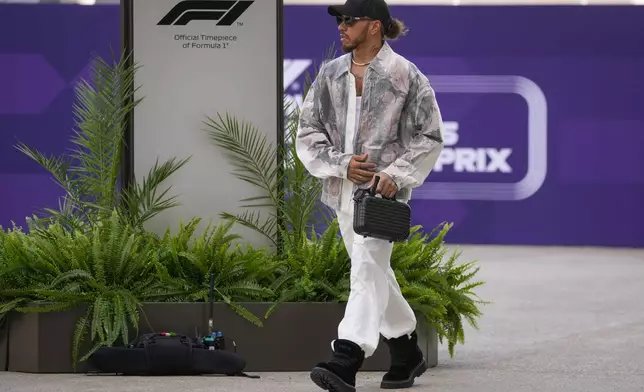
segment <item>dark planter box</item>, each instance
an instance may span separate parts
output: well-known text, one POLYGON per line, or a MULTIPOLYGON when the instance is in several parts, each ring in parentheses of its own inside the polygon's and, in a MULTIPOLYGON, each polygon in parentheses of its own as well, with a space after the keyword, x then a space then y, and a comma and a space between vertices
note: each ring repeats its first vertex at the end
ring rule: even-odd
MULTIPOLYGON (((344 313, 345 305, 333 303, 284 303, 266 320, 262 319, 270 304, 264 303, 246 303, 240 304, 264 321, 264 327, 260 328, 250 323, 224 304, 216 303, 214 309, 214 330, 221 330, 227 338, 235 340, 238 353, 247 360, 247 372, 282 371, 308 371, 319 361, 327 359, 331 353, 331 341, 337 337, 337 326, 344 313)), ((73 371, 71 354, 72 338, 76 322, 84 313, 83 308, 72 311, 49 313, 14 313, 10 323, 8 371, 34 373, 69 373, 73 371)), ((144 308, 150 327, 141 316, 140 334, 151 332, 150 326, 157 332, 170 331, 195 337, 197 327, 201 334, 207 333, 208 305, 203 303, 146 303, 144 308)), ((419 317, 418 331, 420 344, 430 367, 437 366, 438 346, 436 333, 419 317)), ((389 349, 382 343, 374 355, 365 361, 362 371, 385 371, 389 366, 389 349)), ((84 372, 88 369, 80 363, 76 372, 84 372)), ((81 355, 86 352, 90 345, 87 341, 81 355)))
POLYGON ((8 359, 8 335, 9 327, 8 320, 6 320, 3 326, 0 326, 0 371, 7 371, 8 359))

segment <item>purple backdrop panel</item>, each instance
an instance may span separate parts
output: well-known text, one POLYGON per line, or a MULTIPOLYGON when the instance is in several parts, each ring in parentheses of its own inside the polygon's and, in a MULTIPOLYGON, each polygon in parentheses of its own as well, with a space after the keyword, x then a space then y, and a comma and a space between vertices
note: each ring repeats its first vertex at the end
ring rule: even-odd
MULTIPOLYGON (((392 44, 396 51, 414 61, 433 83, 446 123, 446 147, 439 163, 426 184, 414 192, 413 221, 431 227, 442 221, 456 222, 449 241, 467 243, 644 246, 644 235, 639 227, 644 218, 644 45, 644 30, 640 28, 644 15, 643 7, 428 7, 396 6, 391 11, 409 25, 411 34, 392 44)), ((53 154, 65 150, 72 123, 73 82, 84 73, 92 52, 106 57, 119 48, 119 10, 117 6, 2 5, 0 15, 0 176, 2 195, 0 199, 0 226, 14 220, 20 224, 37 208, 56 204, 60 191, 45 172, 13 148, 18 139, 53 154)), ((323 59, 326 49, 338 39, 336 27, 323 6, 286 6, 285 11, 285 89, 297 101, 304 74, 323 59)))
POLYGON ((69 146, 68 141, 73 126, 72 105, 74 98, 74 86, 79 77, 85 77, 91 57, 95 53, 110 60, 113 49, 116 56, 120 51, 119 6, 30 5, 2 4, 0 8, 0 95, 0 182, 2 189, 0 200, 0 225, 7 227, 13 221, 22 226, 25 218, 41 207, 56 206, 62 192, 45 171, 14 147, 20 141, 50 154, 60 154, 69 146))
MULTIPOLYGON (((391 44, 394 49, 414 62, 429 78, 436 91, 446 126, 446 148, 428 182, 413 193, 413 221, 429 228, 444 220, 456 222, 449 241, 460 243, 644 246, 644 233, 640 227, 644 217, 644 31, 640 26, 644 16, 644 7, 466 7, 394 6, 391 12, 404 21, 410 29, 409 35, 391 44)), ((295 101, 305 73, 322 60, 326 49, 334 42, 337 48, 339 33, 333 20, 321 6, 289 6, 285 12, 285 87, 295 101)))

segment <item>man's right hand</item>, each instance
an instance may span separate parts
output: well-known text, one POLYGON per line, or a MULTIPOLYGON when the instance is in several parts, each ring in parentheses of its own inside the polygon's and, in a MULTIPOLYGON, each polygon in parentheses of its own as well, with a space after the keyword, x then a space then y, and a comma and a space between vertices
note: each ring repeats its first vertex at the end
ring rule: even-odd
POLYGON ((376 164, 366 162, 369 154, 365 154, 361 155, 354 155, 351 159, 348 168, 347 174, 347 178, 352 182, 356 184, 361 185, 371 180, 375 173, 376 164))

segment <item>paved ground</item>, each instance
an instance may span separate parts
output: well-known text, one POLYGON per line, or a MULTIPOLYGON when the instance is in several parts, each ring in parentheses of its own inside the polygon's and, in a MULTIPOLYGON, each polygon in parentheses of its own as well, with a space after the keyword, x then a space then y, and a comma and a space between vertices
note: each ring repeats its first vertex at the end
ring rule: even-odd
MULTIPOLYGON (((457 346, 456 358, 450 360, 445 349, 441 349, 440 365, 418 380, 414 391, 487 392, 629 392, 644 391, 644 250, 625 250, 500 247, 465 247, 465 258, 479 260, 481 264, 481 278, 489 283, 478 292, 485 299, 495 303, 486 307, 478 332, 468 330, 466 346, 457 346)), ((141 379, 133 378, 58 375, 47 376, 0 373, 0 392, 93 392, 161 392, 200 391, 235 392, 316 392, 306 373, 261 374, 261 380, 217 377, 141 379)), ((358 391, 377 391, 381 374, 367 373, 359 376, 358 391)))

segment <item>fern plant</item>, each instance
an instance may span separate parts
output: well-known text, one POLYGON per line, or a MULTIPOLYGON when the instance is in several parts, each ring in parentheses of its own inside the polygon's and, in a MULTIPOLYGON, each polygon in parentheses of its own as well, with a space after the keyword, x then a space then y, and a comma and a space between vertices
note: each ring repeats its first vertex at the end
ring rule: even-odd
POLYGON ((449 255, 444 239, 453 224, 442 223, 429 233, 423 233, 421 225, 414 227, 409 240, 394 244, 391 260, 391 264, 403 294, 414 310, 422 314, 429 324, 435 328, 441 343, 446 339, 450 356, 454 356, 454 348, 457 343, 464 343, 463 318, 474 328, 478 328, 477 319, 481 314, 479 306, 485 304, 473 290, 485 283, 481 281, 473 281, 479 269, 474 261, 458 263, 461 252, 456 250, 449 255))
MULTIPOLYGON (((280 277, 271 285, 271 289, 277 294, 276 301, 268 310, 265 316, 267 318, 274 312, 279 305, 285 302, 346 302, 348 299, 350 283, 350 259, 342 239, 339 235, 338 219, 334 219, 320 236, 314 230, 310 238, 300 242, 298 236, 284 236, 285 240, 283 254, 279 257, 285 262, 280 271, 280 277)), ((304 232, 302 236, 306 238, 304 232)))
POLYGON ((200 236, 195 237, 195 232, 201 220, 193 219, 186 225, 181 224, 177 235, 172 235, 168 230, 162 238, 158 238, 156 246, 159 250, 158 276, 169 286, 184 294, 168 300, 185 301, 209 301, 210 275, 215 274, 214 285, 215 300, 223 301, 241 316, 258 326, 263 326, 262 321, 237 302, 269 299, 275 295, 265 284, 275 278, 277 263, 263 251, 249 246, 244 247, 233 242, 241 237, 230 233, 233 222, 223 222, 216 226, 208 225, 200 236))
POLYGON ((75 365, 78 361, 80 347, 88 334, 94 346, 80 361, 86 360, 98 347, 112 345, 116 342, 129 342, 130 327, 138 334, 140 316, 146 317, 142 310, 142 302, 162 299, 167 296, 177 295, 164 286, 155 274, 158 257, 156 244, 140 234, 134 227, 123 223, 119 214, 114 210, 110 218, 99 222, 88 232, 71 230, 59 223, 54 223, 45 228, 35 228, 26 238, 21 251, 23 257, 9 259, 10 265, 5 271, 12 279, 21 280, 26 284, 21 291, 30 295, 19 298, 21 305, 12 307, 21 312, 48 312, 69 310, 86 306, 86 314, 78 320, 73 339, 72 356, 75 365), (26 299, 37 300, 36 306, 28 306, 23 303, 26 299))
MULTIPOLYGON (((6 231, 0 226, 0 328, 6 322, 7 316, 10 312, 34 299, 35 297, 28 287, 34 282, 30 277, 23 273, 23 267, 27 261, 31 259, 30 246, 30 237, 14 224, 12 228, 6 231)), ((40 275, 35 278, 43 278, 40 275)))
POLYGON ((127 119, 142 100, 133 98, 138 89, 133 82, 139 66, 136 62, 130 63, 129 55, 124 54, 110 64, 98 56, 92 63, 89 81, 81 80, 75 88, 76 99, 73 108, 75 119, 75 128, 70 140, 73 146, 70 152, 59 156, 50 156, 23 143, 18 143, 17 149, 32 159, 50 173, 54 180, 65 192, 59 203, 59 209, 45 208, 41 217, 36 216, 29 222, 30 226, 44 227, 48 224, 56 222, 75 230, 90 231, 103 219, 108 219, 115 209, 123 221, 135 228, 142 229, 143 223, 161 212, 178 204, 176 198, 168 195, 170 188, 160 189, 162 183, 185 164, 189 158, 180 160, 173 158, 161 163, 157 162, 139 184, 134 180, 132 186, 121 187, 120 169, 124 152, 124 136, 127 124, 127 119))

